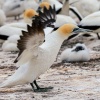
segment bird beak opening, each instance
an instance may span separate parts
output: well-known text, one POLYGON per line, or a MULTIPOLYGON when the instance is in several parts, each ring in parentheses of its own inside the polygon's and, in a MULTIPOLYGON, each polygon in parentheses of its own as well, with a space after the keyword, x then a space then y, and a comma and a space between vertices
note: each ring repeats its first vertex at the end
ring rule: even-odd
POLYGON ((69 36, 67 40, 69 40, 79 35, 80 32, 84 32, 82 33, 88 32, 92 32, 92 30, 80 28, 76 28, 72 31, 74 32, 69 36))

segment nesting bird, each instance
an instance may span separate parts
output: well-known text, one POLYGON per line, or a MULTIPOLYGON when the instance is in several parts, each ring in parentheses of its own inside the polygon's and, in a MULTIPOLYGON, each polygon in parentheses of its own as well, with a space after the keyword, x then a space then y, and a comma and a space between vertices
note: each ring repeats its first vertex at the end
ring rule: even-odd
MULTIPOLYGON (((100 30, 100 11, 98 11, 96 12, 91 14, 82 19, 82 20, 79 24, 78 26, 81 28, 89 29, 93 30, 93 32, 97 34, 98 39, 100 39, 100 34, 99 36, 100 30)), ((91 34, 90 34, 86 36, 91 36, 91 34)))
POLYGON ((66 62, 80 62, 89 61, 90 60, 90 56, 89 51, 85 45, 86 44, 77 43, 79 44, 77 44, 72 48, 68 48, 62 52, 61 57, 60 55, 61 61, 66 62))
POLYGON ((23 36, 21 36, 19 41, 18 42, 18 47, 20 51, 18 56, 15 61, 17 62, 17 66, 20 66, 16 72, 4 82, 1 85, 0 83, 0 87, 11 87, 16 85, 27 84, 25 83, 30 83, 33 89, 33 91, 44 92, 51 88, 52 87, 46 88, 40 88, 37 83, 36 80, 38 77, 46 71, 48 70, 55 60, 60 48, 62 44, 65 39, 69 40, 70 39, 74 36, 78 35, 79 32, 85 30, 80 28, 73 24, 65 24, 63 25, 55 31, 48 35, 49 36, 45 38, 44 31, 43 32, 44 27, 51 26, 54 21, 52 23, 52 20, 49 22, 46 20, 47 22, 46 23, 43 19, 47 19, 52 17, 50 17, 52 14, 52 16, 55 20, 56 16, 54 8, 49 7, 51 8, 47 9, 45 7, 45 12, 41 14, 39 15, 41 16, 36 16, 31 26, 28 25, 28 31, 23 31, 23 36), (34 85, 35 83, 36 88, 35 90, 33 83, 34 85), (45 41, 45 42, 42 41, 46 40, 45 41), (49 15, 48 14, 49 12, 49 15))

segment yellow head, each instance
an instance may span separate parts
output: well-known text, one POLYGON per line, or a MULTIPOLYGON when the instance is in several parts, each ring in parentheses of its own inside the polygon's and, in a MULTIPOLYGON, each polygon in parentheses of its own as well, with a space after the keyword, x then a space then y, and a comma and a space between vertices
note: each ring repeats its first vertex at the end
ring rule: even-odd
POLYGON ((61 36, 65 38, 67 37, 68 40, 73 38, 77 36, 77 35, 81 35, 78 33, 83 32, 84 33, 89 32, 93 32, 91 30, 87 29, 80 28, 76 25, 72 24, 65 24, 62 26, 57 30, 60 35, 61 36))
POLYGON ((35 10, 31 9, 27 9, 24 13, 24 17, 31 18, 36 15, 38 15, 38 14, 35 10))
POLYGON ((32 22, 32 17, 36 16, 34 15, 38 15, 38 14, 35 10, 31 9, 27 9, 24 13, 24 18, 25 22, 30 23, 32 22))
POLYGON ((79 27, 73 24, 65 24, 58 29, 58 30, 61 35, 66 36, 66 35, 69 36, 70 34, 71 33, 72 33, 75 28, 77 28, 79 27))
POLYGON ((42 8, 46 7, 48 10, 50 6, 51 5, 47 2, 42 2, 40 5, 41 9, 42 8))

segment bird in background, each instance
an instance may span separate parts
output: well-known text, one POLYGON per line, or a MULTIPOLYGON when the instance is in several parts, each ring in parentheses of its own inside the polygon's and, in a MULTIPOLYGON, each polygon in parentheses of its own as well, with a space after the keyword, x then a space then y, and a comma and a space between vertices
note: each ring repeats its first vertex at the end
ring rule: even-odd
MULTIPOLYGON (((77 35, 82 31, 86 31, 86 30, 81 28, 81 30, 77 25, 71 24, 65 24, 63 25, 55 31, 51 32, 51 34, 47 35, 49 36, 45 38, 44 31, 43 32, 44 27, 51 26, 52 26, 52 20, 48 22, 48 19, 53 19, 49 16, 53 15, 52 16, 55 21, 56 17, 55 7, 51 7, 48 9, 43 9, 45 10, 44 13, 41 12, 40 16, 36 16, 33 21, 32 26, 27 25, 27 32, 25 31, 21 32, 24 34, 21 36, 20 35, 20 40, 18 40, 18 47, 20 51, 18 56, 16 60, 17 64, 15 65, 20 66, 16 72, 5 81, 1 84, 0 83, 0 88, 3 87, 11 87, 16 85, 20 85, 28 83, 32 86, 33 91, 38 92, 45 92, 51 89, 52 89, 52 87, 42 88, 39 87, 36 81, 37 78, 46 71, 47 71, 54 62, 61 46, 63 42, 65 39, 69 40, 76 36, 77 35), (34 86, 35 84, 36 88, 34 86), (44 41, 45 39, 45 43, 44 41)), ((53 22, 54 24, 54 21, 53 22)))
MULTIPOLYGON (((64 4, 63 8, 61 10, 60 14, 57 14, 56 16, 57 18, 56 19, 54 31, 55 30, 57 29, 64 24, 69 23, 71 23, 77 25, 77 23, 69 16, 68 15, 67 8, 66 11, 65 10, 65 8, 69 7, 67 6, 68 2, 66 1, 64 4), (67 13, 63 13, 64 11, 67 13), (62 21, 62 19, 63 19, 63 20, 62 21)), ((40 5, 38 9, 40 9, 38 11, 42 9, 42 11, 44 7, 49 8, 50 6, 51 5, 47 2, 43 2, 41 3, 40 4, 40 5)))
POLYGON ((15 20, 19 19, 19 17, 24 11, 25 10, 24 5, 24 1, 22 0, 23 1, 17 0, 9 0, 11 1, 6 1, 3 6, 3 10, 8 18, 9 17, 15 16, 15 20))
POLYGON ((0 42, 3 42, 2 46, 2 50, 5 51, 18 51, 17 45, 17 41, 19 38, 21 34, 22 36, 22 30, 26 30, 27 32, 27 24, 31 26, 33 17, 36 15, 38 15, 38 14, 35 10, 31 9, 27 9, 24 13, 24 18, 23 22, 19 22, 7 24, 1 27, 0 28, 0 38, 2 41, 0 42))
POLYGON ((90 60, 90 56, 88 48, 84 45, 86 44, 77 43, 73 48, 68 48, 62 52, 60 57, 62 62, 82 62, 89 61, 90 60))
MULTIPOLYGON (((82 19, 78 26, 81 28, 89 29, 93 31, 93 33, 96 33, 99 40, 100 38, 100 33, 99 35, 100 31, 100 11, 96 11, 98 12, 95 12, 89 15, 82 19)), ((88 34, 84 36, 89 37, 92 36, 90 35, 92 34, 88 34)))

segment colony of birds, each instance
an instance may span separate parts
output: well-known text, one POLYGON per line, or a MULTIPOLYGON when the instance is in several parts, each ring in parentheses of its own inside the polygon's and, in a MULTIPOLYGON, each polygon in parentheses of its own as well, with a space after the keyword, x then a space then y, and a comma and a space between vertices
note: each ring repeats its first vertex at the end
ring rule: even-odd
POLYGON ((87 3, 87 0, 0 0, 0 33, 1 52, 14 52, 18 54, 19 55, 15 58, 14 62, 18 68, 12 76, 8 77, 5 81, 1 81, 0 85, 0 89, 12 87, 17 85, 30 84, 34 92, 46 92, 49 90, 53 89, 53 87, 49 87, 43 88, 39 87, 36 81, 39 77, 39 76, 45 72, 53 65, 54 61, 56 61, 58 56, 57 56, 64 41, 66 42, 64 44, 65 48, 59 56, 61 64, 62 63, 90 62, 91 58, 90 54, 96 51, 93 51, 93 47, 99 45, 100 45, 100 13, 99 9, 100 9, 99 1, 97 0, 89 0, 87 3), (73 42, 74 43, 73 47, 68 48, 68 44, 72 43, 73 42), (80 43, 80 39, 81 41, 83 43, 80 43), (14 22, 11 21, 14 20, 14 22))

